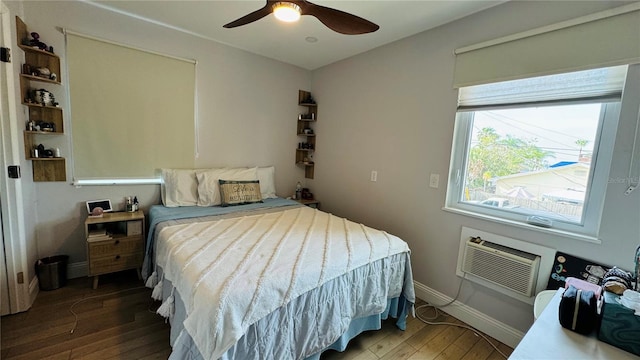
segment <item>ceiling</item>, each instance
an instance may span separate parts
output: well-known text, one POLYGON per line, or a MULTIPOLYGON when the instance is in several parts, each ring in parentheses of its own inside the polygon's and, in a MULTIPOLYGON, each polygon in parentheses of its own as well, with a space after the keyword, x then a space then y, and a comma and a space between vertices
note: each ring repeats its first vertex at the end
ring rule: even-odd
POLYGON ((442 1, 426 0, 400 1, 366 0, 347 1, 331 0, 319 0, 314 3, 358 15, 379 25, 380 29, 373 33, 361 35, 342 35, 327 28, 314 17, 304 15, 298 23, 282 23, 270 15, 248 25, 226 30, 223 25, 264 6, 265 1, 242 0, 230 1, 169 1, 165 0, 129 1, 105 1, 87 0, 90 4, 145 20, 165 25, 207 39, 311 70, 421 32, 499 4, 507 0, 446 0, 442 1), (307 38, 316 38, 316 42, 309 42, 307 38))

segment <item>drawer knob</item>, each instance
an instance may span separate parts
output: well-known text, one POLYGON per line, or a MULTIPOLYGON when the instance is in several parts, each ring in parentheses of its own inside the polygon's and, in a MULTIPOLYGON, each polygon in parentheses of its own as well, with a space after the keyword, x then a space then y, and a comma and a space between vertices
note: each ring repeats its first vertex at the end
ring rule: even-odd
POLYGON ((113 244, 118 245, 120 242, 120 240, 115 240, 115 243, 113 244))
POLYGON ((115 259, 118 260, 119 260, 121 256, 120 255, 116 255, 115 259))

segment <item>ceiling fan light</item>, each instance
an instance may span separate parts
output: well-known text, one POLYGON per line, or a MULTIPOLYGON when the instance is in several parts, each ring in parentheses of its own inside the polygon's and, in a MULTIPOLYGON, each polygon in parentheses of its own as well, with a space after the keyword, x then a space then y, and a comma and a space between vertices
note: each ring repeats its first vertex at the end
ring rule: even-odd
POLYGON ((287 22, 294 22, 299 20, 301 15, 301 8, 297 5, 293 3, 287 2, 278 2, 273 5, 273 12, 276 18, 282 21, 287 22))

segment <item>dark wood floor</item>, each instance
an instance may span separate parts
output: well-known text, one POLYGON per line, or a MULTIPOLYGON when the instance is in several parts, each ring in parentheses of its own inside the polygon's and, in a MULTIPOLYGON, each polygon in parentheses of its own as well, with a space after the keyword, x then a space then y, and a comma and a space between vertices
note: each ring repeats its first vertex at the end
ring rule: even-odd
MULTIPOLYGON (((329 350, 322 355, 321 360, 375 360, 379 359, 392 360, 502 360, 506 359, 483 339, 469 330, 460 327, 441 325, 428 325, 416 318, 410 316, 407 321, 407 329, 403 331, 398 329, 392 321, 384 321, 382 330, 362 333, 350 342, 346 351, 342 353, 329 350)), ((509 357, 513 349, 487 336, 490 341, 503 353, 509 357)), ((435 321, 467 325, 445 313, 442 313, 435 321)), ((433 316, 432 310, 421 310, 426 317, 433 316)), ((424 304, 423 300, 417 300, 417 306, 424 304)))
MULTIPOLYGON (((90 278, 73 279, 65 286, 57 290, 40 292, 32 308, 27 312, 2 317, 0 321, 1 329, 0 359, 166 359, 171 351, 169 344, 169 326, 154 312, 159 304, 150 300, 151 290, 144 288, 135 271, 101 276, 99 288, 92 291, 90 278), (72 305, 82 299, 86 300, 76 304, 73 309, 78 315, 78 322, 74 334, 69 333, 74 328, 75 317, 69 310, 72 305)), ((487 343, 469 331, 455 327, 427 325, 410 316, 407 331, 400 331, 390 322, 385 323, 382 330, 362 334, 352 341, 344 353, 329 351, 324 353, 322 358, 327 360, 342 359, 468 359, 486 360, 503 359, 487 343)), ((510 354, 512 349, 493 340, 505 354, 510 354)), ((459 322, 450 316, 444 315, 444 321, 459 322)))
POLYGON ((164 323, 163 319, 152 311, 158 306, 150 299, 150 289, 144 288, 135 271, 100 276, 99 288, 92 290, 92 281, 88 278, 72 279, 62 288, 51 291, 40 291, 32 308, 26 312, 2 317, 1 322, 1 359, 166 359, 171 351, 168 341, 169 337, 169 325, 164 323), (74 327, 75 318, 69 309, 75 302, 87 298, 73 308, 78 315, 78 324, 73 334, 69 333, 74 327), (99 295, 107 295, 96 299, 90 298, 99 295))

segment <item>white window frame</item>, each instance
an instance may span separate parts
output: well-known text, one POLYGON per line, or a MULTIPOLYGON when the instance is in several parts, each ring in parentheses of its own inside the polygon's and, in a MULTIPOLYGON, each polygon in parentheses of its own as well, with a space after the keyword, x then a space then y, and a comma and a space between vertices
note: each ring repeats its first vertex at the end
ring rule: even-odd
MULTIPOLYGON (((598 236, 606 190, 610 171, 621 106, 621 101, 615 102, 606 102, 601 100, 585 101, 591 103, 603 103, 600 116, 600 120, 594 146, 594 157, 591 164, 590 178, 588 183, 582 220, 580 224, 553 220, 549 228, 531 224, 527 220, 528 216, 511 211, 462 202, 467 164, 466 162, 472 134, 472 111, 459 111, 456 115, 446 202, 444 210, 493 221, 551 233, 556 233, 593 242, 599 243, 598 236)), ((564 102, 549 102, 549 105, 575 104, 575 100, 564 102)), ((527 105, 517 105, 512 107, 523 108, 527 105)))

